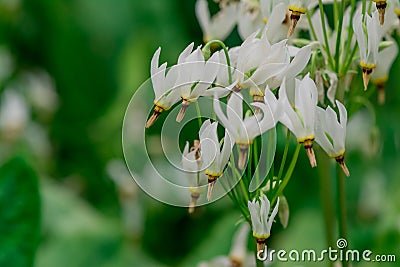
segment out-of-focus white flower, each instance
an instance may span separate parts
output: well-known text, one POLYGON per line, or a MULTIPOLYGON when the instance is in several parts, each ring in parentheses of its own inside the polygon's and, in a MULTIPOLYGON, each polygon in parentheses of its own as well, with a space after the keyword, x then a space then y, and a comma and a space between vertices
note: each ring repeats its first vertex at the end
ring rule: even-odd
POLYGON ((362 20, 362 16, 361 12, 356 12, 353 22, 353 26, 354 32, 356 36, 359 47, 360 55, 360 66, 362 67, 363 75, 364 87, 366 91, 368 85, 371 73, 376 68, 378 56, 378 50, 380 38, 380 28, 379 23, 378 12, 377 11, 372 14, 372 17, 367 14, 364 16, 366 21, 365 23, 367 32, 364 31, 364 24, 362 20))
POLYGON ((294 93, 294 98, 291 102, 289 99, 287 90, 293 90, 293 88, 287 88, 288 82, 284 80, 279 91, 279 102, 284 113, 280 120, 297 138, 298 143, 302 143, 306 150, 311 166, 315 168, 317 164, 312 146, 315 135, 314 131, 315 125, 315 115, 318 99, 318 94, 316 86, 313 80, 307 75, 301 81, 295 78, 294 93))
POLYGON ((400 32, 400 2, 396 0, 392 0, 391 2, 390 0, 390 3, 393 7, 393 11, 397 17, 398 18, 397 20, 397 24, 399 28, 398 32, 400 32))
POLYGON ((250 213, 252 226, 253 234, 257 241, 257 250, 258 252, 265 249, 265 242, 267 238, 269 238, 272 225, 273 221, 275 217, 278 212, 279 203, 279 199, 278 197, 277 202, 269 217, 270 207, 270 202, 266 195, 262 194, 257 201, 255 198, 253 201, 248 201, 248 208, 250 213))
POLYGON ((36 72, 28 73, 24 75, 25 80, 26 78, 27 85, 29 88, 28 95, 31 102, 33 106, 47 113, 53 113, 58 107, 59 101, 58 96, 54 88, 55 87, 54 82, 47 72, 41 71, 36 72))
POLYGON ((385 101, 385 85, 388 79, 389 72, 392 65, 398 54, 398 47, 396 43, 395 43, 379 52, 378 55, 377 66, 371 76, 371 82, 377 86, 378 90, 378 103, 382 105, 385 101))
POLYGON ((14 90, 10 89, 6 89, 1 97, 0 108, 0 130, 3 131, 6 137, 14 139, 23 131, 27 124, 29 119, 29 109, 24 98, 18 93, 14 90))
POLYGON ((189 152, 189 142, 186 143, 182 156, 182 165, 183 171, 185 171, 189 181, 190 185, 191 200, 189 206, 189 213, 193 213, 195 209, 197 201, 200 196, 203 192, 201 186, 206 184, 207 182, 205 175, 202 173, 200 173, 201 168, 200 145, 199 140, 195 140, 193 147, 191 147, 189 152))
MULTIPOLYGON (((217 116, 220 120, 222 124, 227 130, 240 148, 240 154, 238 162, 238 168, 243 169, 245 164, 249 145, 253 142, 254 138, 264 133, 276 125, 275 115, 274 112, 277 112, 277 108, 273 109, 263 103, 252 103, 252 105, 262 110, 262 114, 259 113, 245 118, 243 118, 243 96, 239 93, 232 93, 232 94, 228 101, 227 108, 227 115, 225 115, 221 108, 220 103, 218 99, 214 99, 214 110, 217 116)), ((277 101, 271 90, 266 90, 267 97, 267 101, 271 101, 272 107, 277 107, 277 101)))
POLYGON ((162 112, 169 109, 173 105, 179 101, 180 95, 180 91, 176 90, 176 86, 182 84, 177 84, 180 67, 181 68, 185 66, 182 63, 186 57, 190 55, 193 49, 194 43, 191 43, 179 56, 177 65, 172 66, 167 73, 167 63, 163 63, 160 67, 159 64, 159 59, 161 48, 158 48, 153 57, 151 63, 151 77, 153 88, 155 94, 155 98, 154 102, 155 106, 154 111, 152 115, 148 120, 146 124, 146 128, 149 128, 157 119, 162 112))
POLYGON ((207 89, 211 86, 217 75, 220 65, 219 60, 220 54, 215 52, 206 62, 199 46, 195 51, 185 58, 179 68, 179 73, 176 91, 180 91, 180 96, 182 99, 182 106, 180 111, 177 116, 176 121, 179 122, 182 120, 186 110, 191 103, 196 102, 199 97, 204 95, 207 89))
MULTIPOLYGON (((252 253, 247 250, 248 236, 250 229, 249 224, 246 222, 241 224, 241 225, 233 237, 231 248, 229 256, 219 256, 207 262, 201 262, 197 267, 231 267, 235 266, 248 267, 256 267, 255 256, 254 258, 254 253, 252 253)), ((269 266, 271 262, 267 259, 263 264, 264 267, 269 266)))
POLYGON ((238 3, 233 3, 224 5, 218 13, 212 17, 211 17, 208 6, 207 0, 198 0, 196 3, 196 15, 203 32, 204 37, 204 42, 206 43, 213 39, 224 40, 229 34, 233 29, 236 23, 237 14, 238 10, 238 3))
POLYGON ((347 112, 345 107, 343 104, 336 100, 337 105, 339 110, 340 121, 338 121, 337 116, 334 110, 329 106, 325 110, 317 106, 317 117, 315 131, 316 137, 316 141, 328 155, 329 157, 334 158, 340 165, 345 174, 349 176, 349 171, 344 161, 345 147, 346 130, 347 122, 347 112))
POLYGON ((225 131, 224 143, 221 151, 217 133, 218 122, 211 123, 209 119, 202 124, 199 132, 200 142, 201 155, 202 159, 202 168, 206 168, 205 173, 208 177, 208 181, 209 185, 208 190, 207 199, 211 200, 212 193, 214 185, 217 179, 223 175, 223 171, 229 160, 232 149, 234 143, 228 133, 228 131, 225 131))
POLYGON ((264 25, 263 18, 263 14, 262 16, 260 2, 256 0, 242 0, 239 4, 239 9, 237 21, 238 27, 238 32, 242 39, 246 39, 254 33, 258 34, 264 25))
POLYGON ((323 104, 325 100, 325 84, 328 83, 329 85, 328 89, 326 93, 327 97, 334 107, 335 105, 335 99, 338 83, 338 79, 336 73, 333 72, 327 69, 322 69, 324 70, 318 70, 315 72, 315 76, 314 80, 318 90, 318 98, 319 102, 323 104))

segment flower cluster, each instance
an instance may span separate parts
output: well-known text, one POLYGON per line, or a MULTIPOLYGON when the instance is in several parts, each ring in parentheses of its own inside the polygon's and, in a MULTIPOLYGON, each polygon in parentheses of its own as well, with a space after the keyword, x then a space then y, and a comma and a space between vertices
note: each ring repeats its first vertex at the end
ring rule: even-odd
POLYGON ((159 66, 160 48, 156 51, 151 62, 151 78, 155 95, 154 110, 147 123, 147 128, 154 124, 160 113, 169 109, 181 100, 181 106, 176 121, 181 122, 190 104, 203 97, 212 99, 214 120, 203 120, 198 135, 190 152, 188 143, 183 151, 182 164, 192 182, 189 211, 193 212, 202 190, 197 189, 208 181, 207 199, 211 200, 214 185, 224 174, 228 185, 236 182, 231 176, 242 171, 242 177, 238 178, 240 186, 234 186, 231 198, 239 207, 245 219, 252 225, 253 233, 261 250, 269 236, 274 217, 278 213, 279 199, 285 199, 283 192, 288 180, 292 175, 299 151, 303 145, 312 168, 317 166, 317 158, 313 148, 316 142, 328 156, 336 160, 346 177, 351 175, 344 161, 347 118, 346 106, 353 100, 347 95, 362 94, 354 74, 358 71, 357 65, 361 66, 364 90, 368 88, 370 79, 378 90, 379 103, 384 103, 384 88, 392 64, 397 56, 398 50, 392 35, 398 24, 399 4, 395 1, 376 1, 376 6, 366 6, 366 1, 361 5, 341 3, 340 10, 335 0, 335 16, 340 19, 330 28, 324 8, 325 1, 296 0, 284 1, 260 0, 219 0, 220 11, 211 17, 206 0, 197 0, 196 13, 203 31, 206 44, 195 48, 193 43, 186 47, 180 55, 176 64, 167 70, 167 62, 159 66), (287 154, 285 150, 278 176, 270 177, 270 190, 266 193, 261 189, 251 193, 248 188, 249 180, 258 170, 250 160, 258 155, 248 152, 259 149, 254 141, 279 125, 287 130, 287 147, 290 143, 290 132, 295 136, 298 144, 293 160, 284 176, 283 172, 287 154), (222 42, 236 26, 243 41, 242 45, 229 48, 222 42), (219 140, 217 127, 221 125, 225 131, 223 139, 219 140), (271 213, 270 208, 275 204, 271 213))

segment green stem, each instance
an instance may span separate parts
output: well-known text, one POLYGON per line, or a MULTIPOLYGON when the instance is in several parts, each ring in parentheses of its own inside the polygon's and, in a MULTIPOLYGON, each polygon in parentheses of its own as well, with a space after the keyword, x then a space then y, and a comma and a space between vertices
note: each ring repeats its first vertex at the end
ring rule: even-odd
MULTIPOLYGON (((343 238, 347 240, 348 242, 347 235, 347 219, 346 212, 347 214, 346 203, 345 178, 344 174, 340 168, 338 164, 337 167, 336 171, 337 175, 337 196, 338 212, 338 216, 339 224, 338 222, 339 234, 339 238, 343 238)), ((345 259, 341 262, 343 267, 347 267, 348 263, 345 259)), ((343 249, 343 254, 346 255, 347 247, 346 247, 344 248, 343 249)))
POLYGON ((224 52, 226 59, 228 67, 228 70, 229 84, 232 84, 232 80, 231 65, 230 57, 228 51, 227 47, 226 46, 222 41, 218 40, 211 40, 206 44, 204 48, 205 50, 210 49, 211 52, 210 46, 214 44, 218 44, 224 51, 224 52))
POLYGON ((352 25, 353 25, 353 19, 355 11, 356 6, 356 2, 355 0, 351 0, 351 5, 350 20, 348 30, 348 34, 346 47, 345 52, 345 57, 343 61, 344 69, 342 68, 339 72, 343 75, 341 76, 345 76, 347 72, 347 67, 349 58, 350 56, 350 62, 352 62, 354 54, 351 52, 353 51, 351 48, 351 42, 354 33, 352 25))
POLYGON ((340 52, 339 54, 341 39, 341 34, 343 26, 343 18, 345 10, 345 1, 343 0, 341 2, 341 8, 339 14, 339 23, 337 33, 336 43, 335 56, 335 61, 336 73, 339 73, 340 59, 340 52))
POLYGON ((320 14, 322 27, 324 39, 326 49, 328 57, 328 61, 329 61, 332 68, 334 67, 332 55, 331 56, 329 44, 328 37, 326 29, 326 26, 324 13, 324 9, 323 5, 322 0, 318 0, 319 4, 320 14))
POLYGON ((315 41, 319 40, 318 39, 316 34, 315 29, 312 22, 310 12, 306 12, 306 14, 311 30, 311 32, 315 41))
MULTIPOLYGON (((330 166, 331 168, 330 161, 331 159, 327 157, 325 153, 320 149, 315 150, 319 154, 318 157, 319 161, 318 164, 318 168, 317 168, 320 180, 319 184, 320 192, 320 198, 322 203, 324 220, 325 227, 326 239, 328 247, 334 247, 334 225, 335 217, 333 197, 332 191, 331 180, 332 176, 331 175, 330 166)), ((331 267, 333 264, 331 261, 331 267)))
POLYGON ((202 124, 201 113, 200 106, 198 102, 199 101, 196 101, 195 106, 196 106, 196 110, 198 119, 199 128, 201 128, 202 124))
POLYGON ((287 129, 286 143, 284 151, 282 158, 280 167, 278 175, 278 181, 280 180, 283 174, 284 167, 287 159, 287 156, 290 142, 291 132, 288 130, 287 129))
POLYGON ((283 182, 279 185, 278 189, 271 202, 271 206, 273 206, 279 196, 280 196, 287 185, 293 173, 294 169, 296 165, 299 154, 300 149, 302 146, 302 144, 298 144, 297 146, 291 162, 285 176, 282 181, 283 182))
MULTIPOLYGON (((258 155, 259 157, 258 150, 257 141, 255 138, 253 145, 253 151, 254 161, 255 171, 256 185, 259 185, 260 177, 259 170, 257 169, 258 167, 258 155)), ((259 195, 259 190, 257 190, 256 197, 260 196, 259 195)))

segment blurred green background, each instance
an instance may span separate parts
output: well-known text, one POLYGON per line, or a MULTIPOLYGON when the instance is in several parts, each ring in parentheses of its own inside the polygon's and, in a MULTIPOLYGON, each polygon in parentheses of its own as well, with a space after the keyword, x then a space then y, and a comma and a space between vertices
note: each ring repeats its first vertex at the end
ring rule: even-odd
MULTIPOLYGON (((154 200, 142 192, 131 179, 124 163, 121 142, 121 128, 125 110, 133 93, 150 75, 150 59, 156 48, 162 47, 161 60, 174 64, 180 51, 193 41, 200 46, 202 35, 194 14, 195 0, 149 0, 143 1, 113 0, 0 0, 0 266, 140 266, 195 266, 216 256, 228 254, 239 213, 226 198, 199 209, 190 217, 186 209, 168 206, 154 200)), ((347 161, 352 175, 347 181, 348 218, 350 246, 359 250, 370 249, 375 253, 397 254, 397 263, 387 263, 383 266, 398 266, 400 259, 400 92, 400 67, 397 59, 392 70, 387 88, 388 102, 383 106, 377 106, 374 94, 370 100, 376 108, 376 121, 371 110, 364 109, 354 116, 349 128, 347 161)), ((271 243, 274 248, 322 249, 326 247, 317 171, 309 169, 306 158, 302 155, 286 193, 290 208, 289 226, 284 231, 279 224, 274 225, 271 243)), ((278 127, 278 157, 286 139, 278 127)), ((236 33, 226 42, 231 46, 241 44, 236 33)), ((377 266, 376 263, 361 263, 356 266, 377 266)), ((275 266, 295 266, 294 262, 275 266)), ((296 266, 311 266, 311 263, 300 263, 296 266)))

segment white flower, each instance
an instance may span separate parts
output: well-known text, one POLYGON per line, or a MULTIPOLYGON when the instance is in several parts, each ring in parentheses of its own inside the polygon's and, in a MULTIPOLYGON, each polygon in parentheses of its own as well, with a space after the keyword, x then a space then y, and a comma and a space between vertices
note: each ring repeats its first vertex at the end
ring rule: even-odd
POLYGON ((268 40, 266 34, 263 34, 261 38, 256 38, 254 34, 245 40, 239 49, 239 53, 237 61, 236 71, 234 77, 238 88, 250 88, 252 96, 260 93, 259 86, 266 83, 271 89, 275 89, 281 84, 284 77, 293 78, 301 72, 308 62, 311 54, 311 46, 306 46, 298 50, 293 60, 290 62, 290 50, 285 40, 275 44, 271 45, 268 40))
POLYGON ((200 129, 199 133, 201 154, 202 160, 202 169, 205 168, 205 173, 208 177, 208 181, 209 185, 208 190, 207 199, 210 200, 214 184, 219 177, 221 177, 230 157, 233 145, 234 144, 229 135, 227 130, 225 132, 224 143, 221 151, 217 133, 218 122, 211 123, 209 119, 203 123, 200 129))
POLYGON ((237 21, 238 27, 238 32, 240 36, 243 40, 247 38, 254 33, 258 33, 264 25, 263 18, 261 11, 260 2, 256 0, 242 0, 239 4, 239 9, 237 21))
POLYGON ((238 14, 238 30, 239 34, 243 40, 247 38, 254 33, 259 33, 265 25, 267 31, 268 39, 272 44, 279 42, 286 38, 286 34, 288 30, 289 24, 287 23, 286 6, 284 3, 278 1, 266 0, 255 1, 253 0, 246 0, 240 2, 240 10, 238 14))
POLYGON ((274 44, 283 40, 286 39, 289 26, 286 10, 286 6, 283 2, 268 0, 260 0, 262 14, 264 23, 266 22, 266 26, 265 34, 267 35, 267 39, 273 44, 274 44))
POLYGON ((14 90, 10 89, 6 89, 1 97, 0 106, 0 130, 4 133, 7 138, 15 139, 24 129, 27 125, 29 118, 29 109, 25 100, 22 96, 14 90))
POLYGON ((202 162, 201 164, 200 151, 200 144, 199 140, 195 140, 193 147, 189 149, 189 143, 187 142, 184 149, 182 156, 182 165, 183 171, 185 171, 189 181, 190 185, 191 200, 189 206, 189 213, 193 213, 198 199, 203 192, 201 186, 206 184, 207 181, 205 175, 202 173, 200 173, 202 162))
POLYGON ((359 47, 360 57, 360 66, 362 67, 364 84, 364 87, 366 90, 368 85, 370 76, 373 70, 376 66, 378 57, 378 50, 380 38, 380 29, 378 15, 377 11, 372 14, 372 17, 365 13, 366 26, 367 32, 364 31, 362 16, 361 12, 357 12, 354 16, 353 25, 354 32, 356 36, 359 47))
MULTIPOLYGON (((284 68, 267 78, 266 82, 271 89, 275 89, 280 86, 284 78, 288 79, 287 80, 295 78, 298 74, 302 72, 308 63, 311 55, 312 50, 310 45, 307 45, 298 50, 292 60, 293 61, 287 60, 284 68)), ((273 63, 269 68, 277 67, 279 70, 279 63, 273 63)), ((287 48, 287 53, 290 53, 290 47, 287 48)))
POLYGON ((268 89, 266 92, 266 102, 271 101, 271 107, 263 103, 252 103, 252 105, 262 110, 262 114, 259 113, 245 118, 243 118, 243 96, 239 93, 232 93, 227 105, 227 115, 225 115, 221 108, 219 100, 215 98, 214 101, 214 110, 217 116, 220 120, 222 124, 227 130, 240 148, 240 155, 238 163, 238 168, 243 169, 246 161, 248 148, 255 138, 276 126, 275 114, 277 113, 277 101, 272 92, 268 89))
MULTIPOLYGON (((233 237, 231 248, 229 256, 219 256, 207 262, 201 262, 197 267, 230 267, 234 266, 251 267, 256 267, 256 264, 254 254, 247 250, 248 236, 250 229, 249 224, 246 222, 242 223, 236 232, 233 237)), ((267 259, 263 264, 264 267, 269 266, 271 262, 267 259)))
POLYGON ((315 138, 314 128, 315 126, 315 115, 318 99, 318 94, 316 86, 313 80, 307 74, 301 81, 295 78, 295 85, 291 87, 285 78, 279 91, 279 102, 284 113, 280 120, 291 132, 295 134, 299 143, 303 143, 310 161, 311 167, 316 167, 316 162, 314 152, 312 148, 312 142, 315 138), (287 93, 288 88, 294 95, 294 99, 290 102, 287 93))
POLYGON ((265 239, 269 238, 272 225, 274 219, 278 211, 279 201, 278 197, 277 202, 269 217, 270 207, 270 202, 266 195, 262 194, 259 198, 259 200, 254 199, 253 201, 248 201, 248 208, 250 213, 253 233, 253 235, 257 240, 257 251, 264 250, 265 246, 265 239))
POLYGON ((162 112, 169 109, 173 105, 178 102, 180 97, 179 90, 176 90, 177 85, 178 81, 179 69, 182 68, 182 63, 187 56, 189 56, 193 49, 194 44, 192 42, 180 55, 178 59, 178 64, 173 66, 167 71, 167 63, 163 63, 160 67, 159 64, 159 59, 161 48, 158 48, 153 57, 151 63, 151 77, 153 88, 155 94, 155 98, 154 102, 155 106, 153 115, 149 118, 146 124, 146 128, 149 128, 156 121, 160 114, 162 112))
POLYGON ((180 92, 180 96, 182 99, 182 107, 176 119, 177 123, 181 121, 190 103, 196 102, 198 98, 206 94, 206 90, 211 86, 217 75, 220 66, 219 61, 220 53, 214 53, 206 62, 199 46, 195 51, 185 58, 179 67, 178 83, 176 90, 180 92))
MULTIPOLYGON (((228 48, 228 53, 230 60, 230 69, 229 69, 226 57, 224 50, 221 50, 215 53, 219 53, 220 65, 219 69, 217 74, 215 83, 217 87, 222 88, 232 87, 232 81, 229 80, 229 74, 228 69, 231 73, 232 77, 235 75, 237 60, 239 55, 239 51, 240 47, 234 47, 229 49, 228 48)), ((206 91, 211 93, 212 91, 216 89, 217 88, 211 88, 213 89, 206 91)), ((219 94, 219 98, 227 95, 222 95, 221 97, 219 94)), ((210 94, 211 97, 215 94, 210 94)))
POLYGON ((238 5, 235 3, 225 5, 216 15, 211 18, 208 6, 207 0, 198 0, 196 3, 196 14, 204 35, 204 42, 206 43, 213 39, 224 40, 229 34, 233 29, 236 23, 236 19, 237 15, 238 5))
POLYGON ((398 54, 398 47, 396 43, 395 43, 379 52, 378 55, 377 66, 371 76, 371 82, 377 86, 378 90, 378 102, 382 105, 385 101, 385 85, 388 79, 389 72, 392 65, 398 54))
POLYGON ((347 119, 347 113, 346 109, 344 105, 338 101, 336 101, 339 111, 340 116, 340 121, 338 121, 337 116, 334 110, 329 106, 325 110, 317 106, 317 117, 315 130, 316 136, 316 141, 322 148, 330 157, 335 158, 340 165, 347 176, 349 176, 349 172, 344 162, 345 144, 346 133, 347 119))
POLYGON ((315 76, 314 80, 318 90, 318 99, 320 103, 324 104, 325 100, 325 89, 324 84, 327 83, 330 84, 326 93, 327 97, 334 107, 335 105, 335 99, 338 83, 338 79, 336 73, 333 72, 327 69, 321 69, 323 70, 318 70, 315 72, 315 76))

